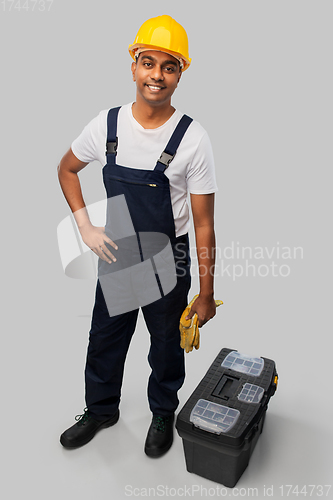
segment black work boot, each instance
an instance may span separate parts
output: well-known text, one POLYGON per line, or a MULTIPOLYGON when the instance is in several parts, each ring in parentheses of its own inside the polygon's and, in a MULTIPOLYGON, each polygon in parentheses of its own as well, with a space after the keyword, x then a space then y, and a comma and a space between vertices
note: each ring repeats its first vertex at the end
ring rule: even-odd
POLYGON ((153 458, 157 458, 161 456, 167 452, 170 448, 173 442, 173 430, 174 414, 167 417, 153 415, 151 424, 149 428, 145 444, 144 450, 147 456, 153 458))
POLYGON ((87 408, 84 409, 84 414, 75 416, 77 423, 68 429, 61 435, 60 440, 61 444, 66 448, 76 448, 87 444, 95 435, 100 429, 109 427, 115 424, 119 418, 119 408, 113 416, 107 419, 99 421, 92 418, 87 408))

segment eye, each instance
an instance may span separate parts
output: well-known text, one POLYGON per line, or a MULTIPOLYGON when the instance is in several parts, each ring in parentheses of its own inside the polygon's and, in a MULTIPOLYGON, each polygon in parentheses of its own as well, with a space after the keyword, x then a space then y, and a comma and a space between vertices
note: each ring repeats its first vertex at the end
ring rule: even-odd
POLYGON ((153 65, 149 62, 144 62, 144 64, 143 62, 144 66, 145 66, 149 67, 153 65))

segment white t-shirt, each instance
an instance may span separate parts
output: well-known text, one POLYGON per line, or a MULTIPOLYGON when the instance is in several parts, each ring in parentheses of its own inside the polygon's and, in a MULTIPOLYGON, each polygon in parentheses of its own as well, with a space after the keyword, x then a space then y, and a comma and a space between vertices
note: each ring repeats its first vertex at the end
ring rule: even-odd
MULTIPOLYGON (((177 237, 189 231, 189 210, 187 198, 187 193, 198 194, 206 194, 213 193, 218 190, 216 182, 214 160, 211 144, 207 133, 198 122, 193 121, 186 132, 177 150, 175 157, 164 173, 169 179, 171 199, 177 237)), ((116 162, 119 165, 140 169, 153 170, 159 157, 165 148, 176 126, 183 115, 180 111, 176 110, 167 122, 155 129, 144 129, 134 118, 132 112, 132 102, 119 109, 117 129, 118 143, 116 162)), ((84 129, 77 139, 73 141, 71 148, 75 156, 81 161, 87 163, 98 160, 103 167, 106 163, 107 114, 109 110, 102 110, 84 129)))

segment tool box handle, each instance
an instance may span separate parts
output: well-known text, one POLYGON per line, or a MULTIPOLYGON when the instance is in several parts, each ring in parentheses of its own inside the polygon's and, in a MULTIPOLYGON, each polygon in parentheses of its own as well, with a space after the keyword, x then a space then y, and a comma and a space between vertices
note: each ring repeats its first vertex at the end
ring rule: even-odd
POLYGON ((228 375, 223 375, 211 394, 211 395, 219 398, 225 400, 227 400, 235 394, 240 379, 239 378, 228 375))

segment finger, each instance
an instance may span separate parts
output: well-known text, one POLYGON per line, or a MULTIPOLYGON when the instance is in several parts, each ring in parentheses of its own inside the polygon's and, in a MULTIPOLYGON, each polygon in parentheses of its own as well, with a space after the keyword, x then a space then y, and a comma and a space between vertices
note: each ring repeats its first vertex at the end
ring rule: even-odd
POLYGON ((112 240, 108 239, 104 241, 104 245, 103 243, 101 244, 103 251, 109 255, 110 256, 114 257, 113 253, 109 250, 111 250, 114 248, 116 250, 118 250, 118 247, 112 240))
POLYGON ((105 231, 105 227, 101 227, 100 229, 102 230, 103 236, 104 241, 117 250, 118 250, 118 247, 116 243, 108 237, 105 231))
POLYGON ((112 260, 109 259, 100 248, 92 248, 91 250, 102 260, 110 264, 112 263, 112 260))
POLYGON ((116 243, 114 242, 109 238, 105 235, 104 236, 104 241, 114 248, 114 249, 118 250, 118 247, 116 243))
POLYGON ((105 245, 100 245, 100 248, 103 253, 104 251, 104 254, 108 257, 110 258, 107 260, 111 260, 110 259, 114 261, 115 263, 117 259, 116 258, 105 245))
POLYGON ((193 298, 188 305, 188 306, 192 306, 198 297, 200 295, 196 294, 193 298))
POLYGON ((193 309, 191 309, 188 314, 185 318, 187 320, 189 320, 194 316, 195 312, 193 309))
POLYGON ((197 323, 198 328, 201 328, 206 322, 207 321, 203 318, 198 316, 197 323))

